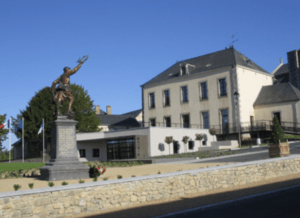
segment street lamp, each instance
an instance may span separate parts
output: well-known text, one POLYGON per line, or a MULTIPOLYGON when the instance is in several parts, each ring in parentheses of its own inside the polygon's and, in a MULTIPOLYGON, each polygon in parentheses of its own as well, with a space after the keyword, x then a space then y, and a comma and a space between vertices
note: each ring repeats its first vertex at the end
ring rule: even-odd
POLYGON ((236 91, 233 95, 235 96, 236 104, 237 111, 238 123, 238 132, 239 146, 241 149, 241 144, 240 129, 240 118, 239 113, 238 100, 239 96, 240 96, 238 92, 236 91))

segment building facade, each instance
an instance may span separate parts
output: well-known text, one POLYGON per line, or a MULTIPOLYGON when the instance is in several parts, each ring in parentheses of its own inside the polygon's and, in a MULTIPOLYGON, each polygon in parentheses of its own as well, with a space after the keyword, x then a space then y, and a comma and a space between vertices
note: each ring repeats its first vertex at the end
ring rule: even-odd
POLYGON ((253 104, 257 97, 262 86, 268 85, 272 85, 272 75, 257 65, 248 58, 237 51, 233 48, 229 48, 218 52, 179 62, 175 64, 151 80, 142 85, 142 100, 144 121, 143 126, 160 126, 171 127, 208 128, 212 127, 224 129, 233 123, 242 122, 250 122, 255 119, 254 114, 253 104), (234 95, 235 91, 239 93, 239 97, 234 95))

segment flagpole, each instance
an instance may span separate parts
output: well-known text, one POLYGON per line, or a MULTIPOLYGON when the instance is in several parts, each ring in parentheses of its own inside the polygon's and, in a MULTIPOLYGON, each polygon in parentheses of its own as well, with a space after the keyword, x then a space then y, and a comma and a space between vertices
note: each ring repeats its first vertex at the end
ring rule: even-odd
POLYGON ((11 159, 10 161, 11 157, 11 127, 10 129, 11 125, 11 116, 9 119, 9 163, 11 163, 11 159))
POLYGON ((22 117, 22 154, 23 164, 24 162, 24 117, 22 117))
POLYGON ((44 162, 44 117, 43 119, 43 164, 44 162))

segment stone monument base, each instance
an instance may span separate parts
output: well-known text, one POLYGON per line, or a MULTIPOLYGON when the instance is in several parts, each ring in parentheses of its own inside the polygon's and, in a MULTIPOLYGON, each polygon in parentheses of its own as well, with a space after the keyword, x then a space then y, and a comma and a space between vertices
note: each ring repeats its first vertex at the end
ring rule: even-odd
POLYGON ((56 120, 52 123, 51 144, 51 158, 49 162, 44 166, 40 168, 41 175, 40 178, 41 180, 56 181, 60 180, 83 179, 89 179, 89 171, 90 167, 86 165, 79 161, 77 146, 76 135, 76 125, 78 122, 74 120, 67 119, 67 116, 57 116, 56 120))
POLYGON ((79 161, 73 161, 75 160, 70 161, 60 160, 56 160, 50 159, 50 161, 44 166, 40 168, 41 175, 40 178, 41 180, 54 181, 64 180, 79 179, 86 179, 90 178, 89 173, 89 171, 90 167, 84 164, 78 160, 79 161))

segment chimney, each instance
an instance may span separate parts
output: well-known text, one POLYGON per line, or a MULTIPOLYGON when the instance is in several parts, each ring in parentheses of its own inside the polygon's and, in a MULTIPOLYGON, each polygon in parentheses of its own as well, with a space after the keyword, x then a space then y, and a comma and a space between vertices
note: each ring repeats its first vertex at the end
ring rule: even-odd
POLYGON ((95 107, 95 113, 96 115, 100 114, 100 107, 101 106, 97 105, 95 107))
POLYGON ((108 106, 106 107, 107 115, 111 115, 111 106, 108 106))
POLYGON ((281 57, 280 59, 280 63, 283 63, 283 59, 281 57))

